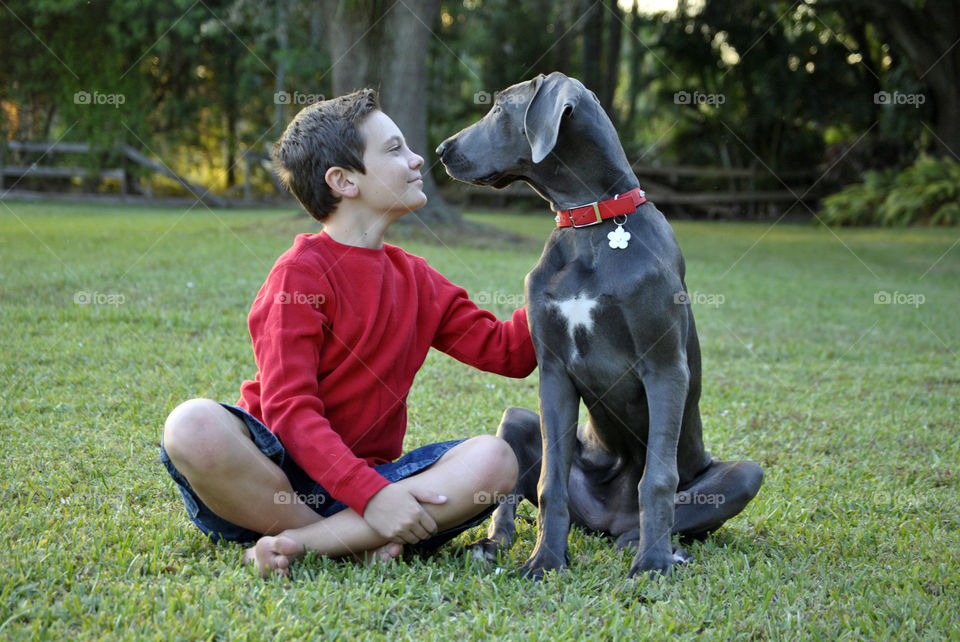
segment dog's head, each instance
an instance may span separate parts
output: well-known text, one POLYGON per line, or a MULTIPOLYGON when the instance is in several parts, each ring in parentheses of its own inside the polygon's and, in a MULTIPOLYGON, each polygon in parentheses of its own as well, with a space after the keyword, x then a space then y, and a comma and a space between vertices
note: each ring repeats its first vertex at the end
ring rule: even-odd
POLYGON ((531 80, 513 85, 497 94, 489 112, 478 122, 466 128, 445 141, 438 147, 437 153, 450 175, 459 180, 475 184, 502 187, 518 179, 524 179, 534 165, 540 164, 555 147, 563 118, 577 108, 584 95, 591 94, 581 83, 555 71, 548 76, 540 75, 531 80))
POLYGON ((501 188, 517 180, 525 180, 547 199, 555 203, 558 184, 570 181, 586 186, 590 181, 586 175, 609 163, 610 152, 623 154, 614 128, 594 94, 578 81, 557 72, 508 87, 498 94, 490 110, 482 119, 443 142, 437 149, 437 153, 451 177, 465 182, 501 188))

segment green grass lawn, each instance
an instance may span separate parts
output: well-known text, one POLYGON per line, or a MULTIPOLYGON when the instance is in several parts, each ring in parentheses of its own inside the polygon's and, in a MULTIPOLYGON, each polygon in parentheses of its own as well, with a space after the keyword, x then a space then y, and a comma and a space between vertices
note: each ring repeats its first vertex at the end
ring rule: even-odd
MULTIPOLYGON (((299 232, 317 228, 292 210, 226 211, 0 203, 0 462, 0 639, 101 637, 208 638, 558 638, 662 638, 668 633, 719 638, 954 638, 960 628, 960 528, 958 418, 960 407, 960 248, 957 230, 827 230, 819 226, 677 223, 703 351, 704 389, 701 407, 707 446, 718 459, 755 459, 767 473, 757 500, 710 539, 691 548, 697 559, 666 582, 625 579, 632 559, 601 538, 573 529, 568 573, 536 584, 470 561, 461 548, 482 530, 466 533, 435 556, 371 568, 309 556, 288 579, 261 580, 239 565, 240 547, 211 545, 189 524, 172 483, 157 460, 160 431, 165 415, 180 401, 197 396, 232 401, 254 368, 245 321, 249 305, 275 259, 299 232)), ((410 396, 407 448, 442 439, 494 431, 505 406, 536 406, 537 376, 519 381, 483 374, 435 352, 427 361, 410 396)), ((530 243, 457 245, 410 240, 403 242, 503 318, 522 301, 522 276, 534 265, 553 221, 545 210, 539 216, 471 215, 532 237, 530 243)), ((535 528, 520 522, 517 543, 499 566, 515 570, 533 550, 535 528)))

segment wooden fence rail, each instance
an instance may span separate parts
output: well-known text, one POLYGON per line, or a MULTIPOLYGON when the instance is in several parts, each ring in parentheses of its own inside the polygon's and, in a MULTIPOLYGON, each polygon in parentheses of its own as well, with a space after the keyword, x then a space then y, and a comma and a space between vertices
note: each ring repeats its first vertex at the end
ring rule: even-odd
POLYGON ((13 177, 19 180, 26 177, 47 178, 78 178, 119 179, 121 184, 121 195, 125 197, 130 193, 130 163, 144 167, 155 173, 172 179, 198 199, 210 205, 224 207, 228 205, 227 201, 213 194, 207 189, 188 181, 161 163, 154 161, 128 145, 121 145, 106 149, 96 149, 85 143, 63 142, 37 142, 7 141, 0 144, 0 193, 6 193, 6 177, 13 177), (28 165, 6 165, 6 149, 15 152, 42 153, 41 161, 47 156, 57 154, 94 154, 108 152, 114 152, 120 156, 121 167, 104 169, 94 172, 89 169, 78 167, 40 166, 38 161, 28 165))
POLYGON ((703 178, 731 178, 758 179, 776 176, 785 182, 793 180, 814 180, 820 174, 812 170, 792 170, 780 172, 772 172, 764 168, 728 168, 708 166, 683 166, 669 165, 657 166, 639 163, 635 163, 631 167, 638 176, 692 177, 703 178))
MULTIPOLYGON (((820 197, 809 187, 816 185, 818 173, 813 170, 773 172, 765 168, 729 168, 706 166, 654 165, 635 163, 632 168, 651 200, 658 204, 695 208, 711 215, 736 215, 786 203, 811 202, 820 197), (770 185, 771 181, 783 187, 775 189, 761 189, 754 187, 757 183, 770 185)), ((185 179, 160 162, 155 161, 126 144, 107 149, 95 149, 86 143, 66 142, 34 142, 8 141, 0 144, 0 195, 9 193, 5 191, 6 178, 90 178, 119 180, 122 198, 126 198, 131 190, 130 165, 136 165, 175 181, 196 198, 212 206, 225 207, 230 202, 185 179), (120 167, 106 168, 95 171, 80 167, 42 166, 38 163, 50 154, 91 154, 112 152, 120 159, 120 167), (4 158, 7 151, 43 154, 38 161, 28 165, 7 165, 4 158)), ((478 199, 504 206, 522 199, 537 198, 537 194, 527 185, 517 182, 501 190, 452 183, 440 188, 450 199, 469 202, 478 199)), ((243 190, 243 202, 252 203, 254 198, 251 176, 258 171, 266 171, 278 193, 286 193, 272 170, 270 155, 247 150, 241 155, 246 169, 243 183, 232 188, 227 195, 243 190)), ((57 197, 53 192, 31 193, 36 198, 43 198, 44 194, 57 197)))
MULTIPOLYGON (((772 172, 764 168, 727 168, 707 166, 656 166, 637 163, 631 166, 651 201, 661 205, 693 207, 711 214, 736 215, 749 210, 786 203, 813 202, 822 195, 809 189, 820 174, 814 170, 796 170, 772 172), (726 182, 724 188, 696 190, 684 185, 692 179, 712 179, 717 182, 726 182), (781 184, 783 189, 755 189, 752 184, 766 180, 781 184)), ((468 203, 478 199, 496 202, 500 207, 519 200, 539 196, 527 185, 518 182, 499 190, 476 186, 448 186, 451 195, 461 194, 468 203)))

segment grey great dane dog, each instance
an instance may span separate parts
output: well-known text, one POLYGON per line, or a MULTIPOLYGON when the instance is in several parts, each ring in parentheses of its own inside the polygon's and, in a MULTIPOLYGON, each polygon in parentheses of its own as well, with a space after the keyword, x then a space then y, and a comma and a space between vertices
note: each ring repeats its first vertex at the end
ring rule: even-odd
POLYGON ((488 559, 512 544, 516 506, 525 497, 539 507, 536 548, 521 570, 538 579, 547 571, 564 568, 569 561, 567 538, 571 521, 591 531, 613 535, 621 547, 637 547, 629 576, 644 572, 669 574, 673 565, 690 557, 671 543, 673 532, 701 539, 741 511, 760 489, 764 471, 752 461, 724 462, 714 460, 704 448, 698 403, 701 390, 700 349, 684 280, 684 261, 671 227, 657 208, 645 199, 612 124, 593 93, 577 81, 557 72, 509 87, 500 93, 486 117, 443 142, 436 151, 452 178, 499 189, 519 179, 528 182, 551 206, 560 222, 574 223, 553 230, 538 263, 525 279, 528 320, 540 370, 539 415, 528 409, 510 408, 505 413, 497 433, 511 444, 518 458, 520 474, 515 493, 497 508, 486 539, 476 544, 488 559), (581 399, 589 412, 587 423, 577 427, 581 399))

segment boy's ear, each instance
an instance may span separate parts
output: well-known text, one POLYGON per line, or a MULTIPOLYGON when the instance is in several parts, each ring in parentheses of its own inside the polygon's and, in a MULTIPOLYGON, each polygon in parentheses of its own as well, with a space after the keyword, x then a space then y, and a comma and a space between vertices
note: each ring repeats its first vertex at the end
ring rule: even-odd
POLYGON ((325 181, 330 188, 336 195, 348 198, 352 198, 357 196, 359 192, 358 187, 352 179, 352 173, 340 167, 334 166, 329 168, 325 174, 325 181))

